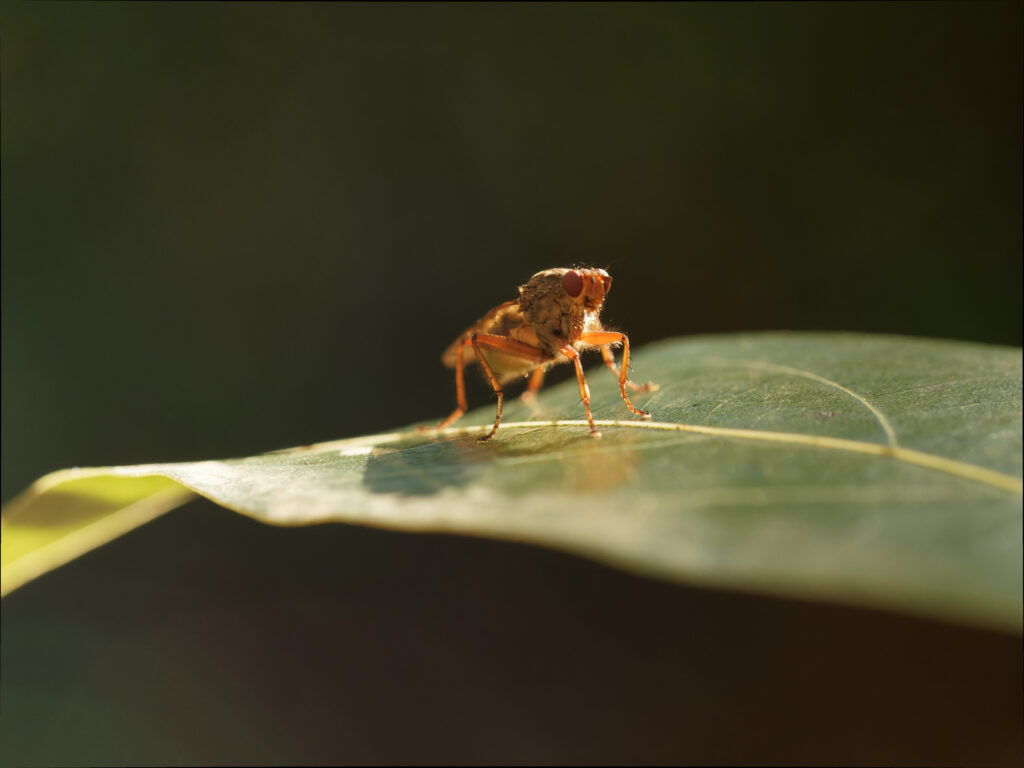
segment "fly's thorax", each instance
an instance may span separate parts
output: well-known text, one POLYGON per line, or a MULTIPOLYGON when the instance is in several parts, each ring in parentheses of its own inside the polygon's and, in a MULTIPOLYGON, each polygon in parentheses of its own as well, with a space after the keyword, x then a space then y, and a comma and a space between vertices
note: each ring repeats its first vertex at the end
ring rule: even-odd
POLYGON ((548 353, 557 354, 560 347, 567 344, 574 345, 586 328, 588 316, 595 313, 586 308, 587 297, 581 294, 575 297, 568 295, 564 286, 564 278, 572 269, 558 268, 537 273, 524 285, 520 287, 519 306, 525 320, 535 331, 539 344, 548 353))
POLYGON ((541 347, 540 341, 534 327, 528 323, 524 322, 509 331, 509 335, 512 339, 523 344, 534 347, 541 347))
POLYGON ((564 274, 569 270, 560 268, 546 270, 535 274, 527 283, 519 287, 520 298, 519 305, 524 314, 532 322, 540 321, 540 317, 551 307, 562 303, 569 298, 566 294, 562 284, 564 274))

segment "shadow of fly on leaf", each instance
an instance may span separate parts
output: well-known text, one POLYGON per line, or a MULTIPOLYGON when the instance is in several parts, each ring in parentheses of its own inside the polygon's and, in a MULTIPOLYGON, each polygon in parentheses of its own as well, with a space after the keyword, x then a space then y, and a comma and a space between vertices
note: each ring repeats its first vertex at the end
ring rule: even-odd
POLYGON ((536 273, 525 285, 519 286, 519 299, 499 304, 460 335, 442 355, 442 363, 456 371, 457 408, 433 430, 440 430, 455 422, 467 409, 464 381, 464 367, 478 362, 497 397, 497 410, 494 424, 490 432, 478 440, 486 441, 493 437, 501 422, 504 397, 503 384, 529 374, 529 381, 523 399, 532 403, 548 369, 551 365, 573 362, 591 436, 600 437, 591 413, 589 389, 581 365, 580 352, 590 349, 600 349, 605 363, 618 380, 622 398, 630 411, 637 416, 650 420, 650 414, 632 405, 627 390, 649 392, 658 389, 653 382, 638 386, 628 379, 630 347, 626 334, 603 329, 599 317, 613 280, 605 270, 579 267, 549 269, 536 273), (612 347, 622 346, 622 367, 616 366, 612 347))

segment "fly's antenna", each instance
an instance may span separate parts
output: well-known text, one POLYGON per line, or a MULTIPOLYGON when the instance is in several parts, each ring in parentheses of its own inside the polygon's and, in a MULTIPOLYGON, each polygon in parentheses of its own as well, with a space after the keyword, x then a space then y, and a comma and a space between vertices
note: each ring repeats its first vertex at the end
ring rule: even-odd
POLYGON ((604 268, 606 271, 610 272, 612 267, 621 262, 627 257, 624 255, 619 255, 614 258, 609 262, 608 262, 604 268))

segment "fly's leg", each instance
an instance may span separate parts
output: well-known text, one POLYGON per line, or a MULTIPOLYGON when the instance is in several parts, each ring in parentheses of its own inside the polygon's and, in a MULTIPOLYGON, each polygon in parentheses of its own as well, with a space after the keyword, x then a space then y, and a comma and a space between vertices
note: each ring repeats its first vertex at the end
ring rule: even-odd
POLYGON ((642 387, 638 387, 627 380, 629 364, 629 343, 626 335, 618 332, 600 331, 582 333, 580 342, 593 345, 601 345, 606 364, 615 372, 614 359, 606 345, 620 342, 623 346, 623 355, 621 367, 617 373, 622 398, 631 412, 646 419, 652 418, 649 413, 633 406, 627 392, 627 385, 631 385, 634 389, 642 391, 650 391, 657 386, 649 382, 642 387))
MULTIPOLYGON (((504 394, 498 379, 483 353, 482 349, 490 349, 540 365, 541 372, 547 366, 541 365, 552 359, 539 349, 507 338, 490 334, 474 333, 463 338, 459 344, 456 365, 457 408, 433 430, 440 430, 452 424, 466 412, 467 408, 464 379, 464 364, 462 352, 465 347, 471 346, 477 359, 498 399, 496 416, 493 428, 488 434, 478 439, 482 441, 488 440, 496 433, 502 417, 504 394)), ((544 376, 537 377, 536 372, 530 383, 531 389, 539 388, 544 376), (537 379, 536 386, 533 379, 537 379)))
MULTIPOLYGON (((605 363, 617 380, 620 378, 620 371, 614 360, 614 355, 609 344, 601 346, 601 352, 605 363)), ((659 385, 649 381, 643 385, 638 385, 627 378, 625 382, 626 387, 631 390, 637 392, 649 392, 659 390, 659 385)))
POLYGON ((531 408, 535 408, 536 394, 543 382, 547 368, 545 364, 534 369, 530 377, 527 388, 521 396, 521 400, 531 408))
POLYGON ((451 414, 433 429, 437 430, 443 429, 453 423, 463 415, 467 409, 464 381, 464 364, 461 353, 462 349, 470 339, 467 336, 462 342, 459 348, 459 353, 456 363, 456 375, 457 407, 451 414))
POLYGON ((563 346, 560 351, 566 357, 572 360, 574 364, 578 381, 581 396, 584 406, 587 419, 591 429, 590 436, 598 439, 602 435, 596 428, 591 412, 590 405, 590 395, 589 388, 584 377, 580 357, 576 349, 570 346, 563 346))
POLYGON ((473 334, 471 341, 474 352, 497 397, 497 407, 494 425, 489 433, 478 440, 482 442, 489 440, 496 433, 502 417, 503 405, 503 391, 499 381, 481 351, 479 338, 479 334, 473 334))
POLYGON ((482 442, 489 440, 496 433, 502 417, 503 403, 504 398, 502 388, 498 379, 488 362, 482 350, 489 349, 514 357, 539 364, 551 358, 539 349, 504 337, 489 334, 473 333, 464 344, 470 343, 482 368, 498 399, 495 421, 491 431, 485 436, 478 439, 482 442))

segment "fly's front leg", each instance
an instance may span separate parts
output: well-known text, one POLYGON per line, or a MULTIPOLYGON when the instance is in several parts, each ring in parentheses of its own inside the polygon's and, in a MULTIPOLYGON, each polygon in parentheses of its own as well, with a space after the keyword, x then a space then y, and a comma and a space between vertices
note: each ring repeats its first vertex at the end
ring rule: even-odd
POLYGON ((602 345, 602 353, 606 363, 617 376, 619 382, 621 395, 626 405, 633 413, 646 419, 652 418, 649 413, 633 406, 627 392, 627 385, 639 391, 651 391, 657 386, 650 382, 642 387, 634 386, 627 378, 629 363, 629 343, 626 335, 618 332, 600 331, 582 333, 580 340, 584 343, 594 345, 602 345), (616 372, 613 357, 606 345, 620 342, 623 346, 623 356, 621 368, 616 372))
POLYGON ((576 349, 570 346, 565 346, 560 349, 562 354, 573 361, 575 368, 581 396, 585 409, 586 416, 591 429, 590 436, 598 438, 602 435, 597 429, 593 420, 590 407, 590 396, 589 387, 584 377, 579 354, 576 349))

